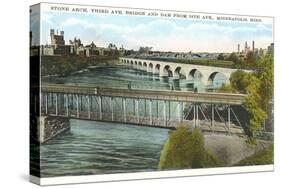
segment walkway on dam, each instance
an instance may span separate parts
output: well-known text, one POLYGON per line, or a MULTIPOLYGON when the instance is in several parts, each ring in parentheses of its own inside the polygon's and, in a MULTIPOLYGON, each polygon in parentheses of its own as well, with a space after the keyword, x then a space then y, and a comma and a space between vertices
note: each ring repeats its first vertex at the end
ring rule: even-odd
POLYGON ((137 90, 117 88, 78 86, 56 85, 43 85, 41 88, 41 114, 45 115, 66 117, 92 120, 116 122, 170 128, 174 128, 180 124, 184 124, 193 127, 199 127, 204 130, 209 131, 224 132, 230 134, 243 134, 242 126, 238 118, 232 108, 234 106, 239 106, 244 102, 246 95, 240 94, 212 93, 200 93, 181 91, 137 90))

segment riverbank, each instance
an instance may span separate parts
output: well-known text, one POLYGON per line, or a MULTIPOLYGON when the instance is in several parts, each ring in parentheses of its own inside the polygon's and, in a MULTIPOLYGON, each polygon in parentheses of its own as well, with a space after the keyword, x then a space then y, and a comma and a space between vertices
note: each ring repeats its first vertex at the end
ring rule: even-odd
POLYGON ((168 169, 178 169, 201 168, 230 167, 234 166, 257 165, 273 164, 273 142, 269 141, 259 140, 256 145, 247 143, 247 138, 235 135, 211 134, 207 133, 203 134, 200 129, 194 129, 190 131, 185 127, 179 127, 174 131, 170 132, 169 137, 162 150, 159 165, 159 170, 168 169))
POLYGON ((87 68, 91 66, 104 66, 117 64, 116 63, 118 59, 118 56, 95 56, 91 57, 69 56, 42 56, 41 59, 41 76, 43 77, 56 75, 54 76, 67 76, 73 73, 87 68))
POLYGON ((246 138, 241 137, 233 135, 232 136, 226 135, 217 135, 207 134, 204 136, 205 140, 205 148, 206 148, 214 153, 218 158, 224 162, 225 166, 232 166, 245 159, 253 155, 262 151, 266 148, 272 144, 273 144, 272 141, 268 141, 260 140, 257 145, 251 145, 246 142, 246 138))

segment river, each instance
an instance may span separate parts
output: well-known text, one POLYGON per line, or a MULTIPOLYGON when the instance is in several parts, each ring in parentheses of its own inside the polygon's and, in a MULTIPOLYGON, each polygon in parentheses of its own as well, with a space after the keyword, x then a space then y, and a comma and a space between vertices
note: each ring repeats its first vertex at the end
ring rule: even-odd
MULTIPOLYGON (((71 131, 58 136, 44 144, 40 146, 41 160, 41 177, 47 177, 77 175, 105 174, 108 173, 124 173, 142 171, 151 171, 156 170, 159 162, 160 154, 164 144, 168 137, 169 130, 165 129, 116 123, 79 120, 70 119, 71 131)), ((126 88, 130 85, 131 89, 187 90, 194 90, 188 86, 186 81, 181 81, 164 78, 159 79, 158 76, 146 73, 144 71, 138 70, 122 65, 104 67, 92 67, 65 77, 43 77, 42 83, 94 86, 119 87, 126 88)))
POLYGON ((119 173, 157 170, 161 150, 168 136, 168 129, 155 128, 125 124, 78 120, 70 119, 71 131, 63 134, 49 141, 45 144, 41 145, 41 175, 45 177, 79 175, 103 174, 110 173, 119 173))
MULTIPOLYGON (((58 76, 50 77, 46 77, 42 79, 42 83, 64 84, 69 85, 94 86, 113 87, 117 87, 128 88, 128 84, 133 89, 145 89, 168 90, 172 90, 193 91, 195 86, 199 91, 205 91, 206 89, 201 82, 200 73, 197 71, 195 72, 193 80, 187 79, 183 79, 179 80, 166 77, 160 79, 159 76, 129 67, 125 65, 112 65, 114 66, 98 67, 93 67, 79 71, 68 76, 62 77, 58 76)), ((218 74, 214 79, 213 86, 217 88, 221 86, 225 81, 223 75, 218 74)))

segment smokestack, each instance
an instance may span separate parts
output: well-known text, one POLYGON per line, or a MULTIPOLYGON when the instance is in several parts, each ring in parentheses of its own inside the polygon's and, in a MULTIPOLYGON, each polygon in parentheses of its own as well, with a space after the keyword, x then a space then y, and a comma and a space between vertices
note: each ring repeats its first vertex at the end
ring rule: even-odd
POLYGON ((240 53, 240 44, 238 44, 238 53, 240 53))

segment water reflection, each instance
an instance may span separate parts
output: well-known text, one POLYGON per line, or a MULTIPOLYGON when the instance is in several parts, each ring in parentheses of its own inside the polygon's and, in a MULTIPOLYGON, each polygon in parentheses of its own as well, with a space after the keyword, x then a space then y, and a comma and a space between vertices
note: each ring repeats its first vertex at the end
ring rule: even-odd
POLYGON ((41 80, 44 82, 57 84, 78 85, 89 85, 109 87, 118 87, 127 88, 129 84, 132 89, 145 89, 168 90, 194 91, 194 87, 199 91, 205 91, 206 89, 215 88, 221 87, 223 83, 225 83, 227 79, 223 74, 219 73, 212 75, 211 79, 208 80, 207 86, 202 83, 202 74, 196 69, 192 70, 187 77, 183 76, 184 73, 180 70, 178 70, 178 76, 171 76, 168 69, 166 76, 160 77, 159 78, 159 74, 153 74, 152 72, 148 72, 123 65, 113 65, 115 66, 97 67, 92 67, 87 71, 80 71, 71 75, 63 77, 46 77, 41 80))

